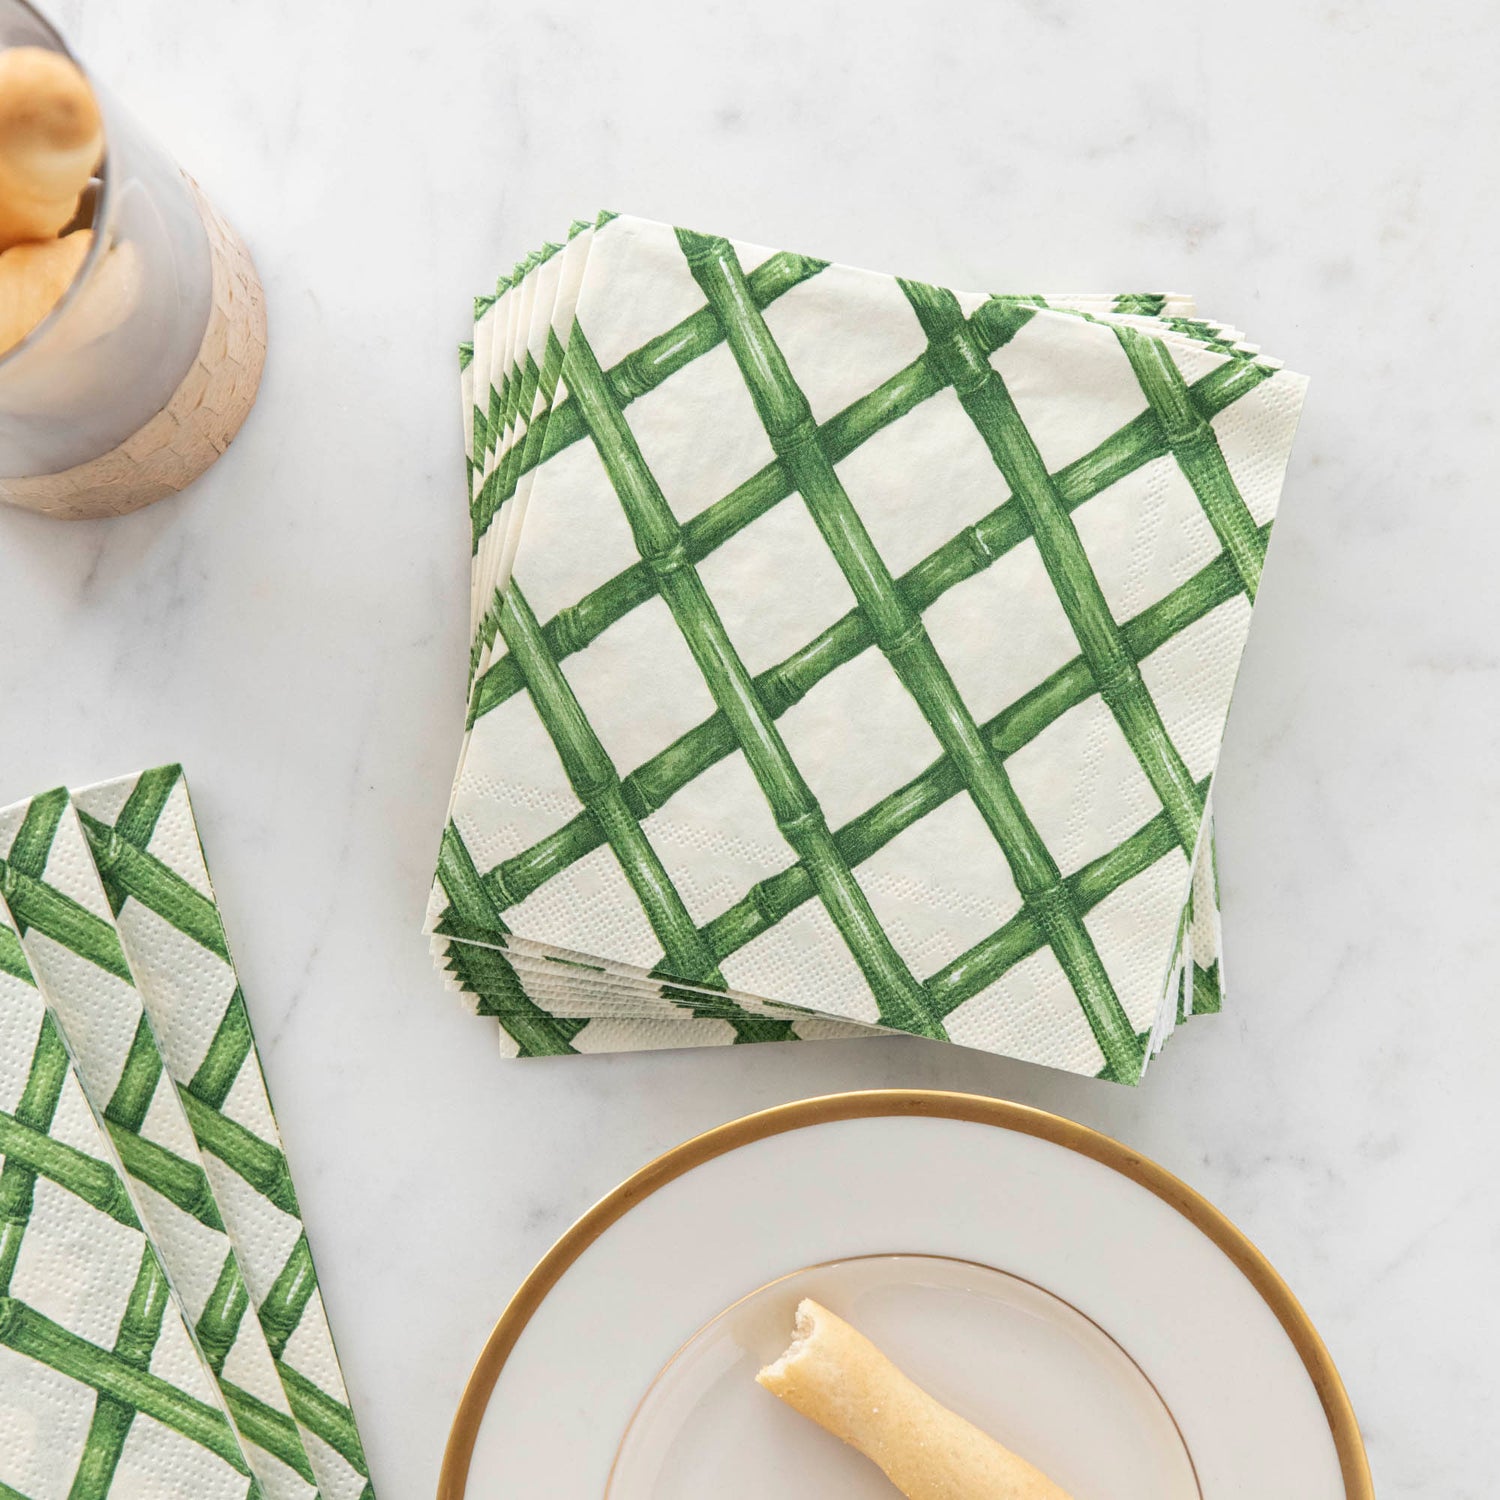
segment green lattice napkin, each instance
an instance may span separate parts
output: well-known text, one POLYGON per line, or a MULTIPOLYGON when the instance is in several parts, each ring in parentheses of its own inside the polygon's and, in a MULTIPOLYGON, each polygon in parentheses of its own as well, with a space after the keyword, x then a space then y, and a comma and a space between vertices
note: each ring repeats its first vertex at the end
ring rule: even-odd
POLYGON ((168 1500, 242 1500, 251 1493, 250 1468, 222 1403, 122 1178, 113 1144, 91 1111, 52 1017, 47 1012, 14 928, 0 925, 0 1351, 0 1494, 34 1497, 148 1495, 168 1500))
MULTIPOLYGON (((69 794, 60 790, 0 812, 0 887, 29 972, 76 1067, 80 1091, 120 1157, 126 1193, 162 1265, 207 1377, 228 1413, 242 1458, 264 1496, 372 1497, 290 1178, 179 768, 170 767, 69 794)), ((125 1401, 116 1418, 143 1452, 159 1447, 157 1426, 130 1417, 151 1409, 125 1401)), ((117 1347, 133 1358, 131 1318, 116 1308, 117 1347)), ((113 1471, 106 1465, 76 1494, 108 1494, 113 1471)), ((72 1270, 61 1261, 49 1273, 65 1284, 72 1270)), ((12 1457, 25 1470, 25 1442, 12 1457)), ((106 1305, 91 1315, 108 1323, 106 1305)))
POLYGON ((509 1052, 536 1053, 909 1031, 1133 1083, 1178 1021, 1221 1003, 1209 795, 1225 718, 1305 383, 1179 299, 1138 295, 1052 298, 958 293, 608 214, 531 257, 479 305, 462 375, 473 541, 470 714, 428 917, 440 965, 475 1008, 498 1019, 509 1052))

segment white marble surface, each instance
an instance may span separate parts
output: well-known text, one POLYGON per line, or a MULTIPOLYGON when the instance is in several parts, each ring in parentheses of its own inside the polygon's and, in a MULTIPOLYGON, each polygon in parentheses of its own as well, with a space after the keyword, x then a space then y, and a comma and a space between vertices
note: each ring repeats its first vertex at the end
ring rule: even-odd
POLYGON ((75 526, 0 514, 1 798, 180 758, 187 766, 383 1500, 430 1496, 451 1411, 484 1332, 530 1264, 583 1207, 658 1150, 743 1111, 815 1092, 888 1083, 997 1093, 1072 1114, 1151 1153, 1230 1211, 1284 1272, 1326 1335, 1362 1417, 1384 1500, 1476 1500, 1493 1492, 1496 1410, 1500 998, 1492 947, 1500 834, 1497 429, 1489 284, 1499 228, 1493 173, 1500 15, 1484 2, 1202 5, 1191 0, 669 4, 137 0, 54 0, 72 41, 199 177, 254 248, 270 299, 271 355, 260 405, 226 461, 189 496, 117 522, 75 526), (440 988, 418 930, 460 728, 467 564, 452 356, 470 298, 519 253, 601 203, 967 287, 1181 287, 1314 378, 1231 725, 1219 796, 1233 1012, 1179 1036, 1138 1093, 917 1043, 877 1042, 510 1065, 440 988))

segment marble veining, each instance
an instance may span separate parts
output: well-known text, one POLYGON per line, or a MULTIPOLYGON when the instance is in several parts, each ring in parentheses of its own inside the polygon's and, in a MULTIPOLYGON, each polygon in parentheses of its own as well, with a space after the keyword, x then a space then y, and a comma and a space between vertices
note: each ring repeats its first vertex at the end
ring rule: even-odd
POLYGON ((1500 798, 1494 563, 1500 442, 1485 282, 1500 224, 1484 150, 1500 129, 1492 72, 1500 15, 1479 0, 1423 8, 1269 0, 1251 9, 1165 0, 942 0, 758 7, 671 0, 635 4, 267 0, 252 6, 54 0, 57 18, 86 59, 174 149, 248 241, 267 285, 271 345, 261 403, 226 460, 189 495, 115 522, 70 525, 0 514, 1 798, 177 759, 185 762, 381 1494, 430 1495, 452 1408, 487 1326, 536 1257, 583 1207, 663 1147, 744 1111, 815 1092, 892 1083, 978 1090, 1053 1108, 1127 1139, 1219 1202, 1277 1263, 1324 1332, 1359 1409, 1384 1500, 1478 1500, 1494 1489, 1500 1214, 1493 919, 1500 798), (518 253, 601 204, 966 287, 1186 289, 1314 379, 1229 730, 1218 796, 1232 1011, 1184 1032, 1134 1093, 914 1041, 506 1064, 439 986, 418 931, 462 720, 466 561, 454 354, 470 298, 518 253))

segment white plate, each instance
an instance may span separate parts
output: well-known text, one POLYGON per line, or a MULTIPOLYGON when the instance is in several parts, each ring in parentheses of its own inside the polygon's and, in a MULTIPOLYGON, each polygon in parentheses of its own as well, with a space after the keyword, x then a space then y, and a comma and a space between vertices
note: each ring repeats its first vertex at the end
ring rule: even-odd
POLYGON ((749 1117, 685 1143, 626 1182, 569 1230, 532 1273, 490 1336, 458 1409, 437 1500, 682 1500, 894 1496, 877 1470, 757 1388, 752 1373, 786 1345, 797 1298, 812 1294, 870 1334, 920 1384, 1048 1472, 1082 1500, 1374 1500, 1357 1426, 1327 1351, 1282 1281, 1236 1229, 1184 1184, 1105 1137, 1052 1115, 989 1099, 918 1091, 887 1091, 810 1100, 749 1117))

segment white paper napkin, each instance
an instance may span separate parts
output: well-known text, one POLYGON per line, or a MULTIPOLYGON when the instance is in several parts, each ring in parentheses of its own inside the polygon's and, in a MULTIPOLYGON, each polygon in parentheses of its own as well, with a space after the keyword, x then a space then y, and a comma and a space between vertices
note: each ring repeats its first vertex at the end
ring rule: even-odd
POLYGON ((178 1089, 198 1141, 204 1166, 324 1500, 357 1500, 368 1493, 368 1468, 339 1365, 292 1181, 180 767, 174 765, 79 790, 72 797, 110 903, 122 944, 168 1075, 178 1089))
POLYGON ((83 1091, 115 1141, 141 1222, 154 1242, 210 1364, 255 1476, 269 1496, 305 1499, 317 1493, 309 1462, 260 1324, 248 1315, 243 1272, 218 1207, 182 1100, 165 1071, 81 827, 65 791, 60 790, 0 812, 0 855, 6 865, 0 887, 30 965, 74 1059, 83 1091))
POLYGON ((33 1497, 147 1495, 165 1500, 247 1500, 252 1482, 246 1458, 151 1241, 143 1231, 111 1142, 92 1112, 12 926, 0 926, 0 1325, 0 1493, 33 1497))
MULTIPOLYGON (((217 1438, 203 1416, 180 1417, 161 1391, 119 1383, 120 1361, 157 1360, 143 1320, 161 1316, 142 1250, 134 1303, 112 1303, 92 1264, 121 1254, 95 1217, 71 1246, 26 1231, 43 1275, 76 1317, 113 1330, 108 1347, 71 1374, 73 1407, 99 1390, 104 1436, 82 1429, 52 1458, 37 1457, 57 1374, 24 1373, 8 1392, 18 1419, 9 1447, 0 1438, 0 1494, 30 1472, 81 1473, 80 1481, 18 1489, 31 1497, 105 1495, 122 1475, 157 1466, 169 1478, 185 1433, 249 1475, 227 1494, 374 1500, 365 1457, 340 1371, 298 1204, 179 766, 170 766, 88 788, 72 797, 61 789, 0 812, 0 896, 13 933, 0 932, 0 997, 12 1022, 0 1039, 0 1077, 35 1077, 47 1035, 70 1056, 79 1095, 121 1163, 120 1205, 96 1199, 104 1179, 85 1164, 57 1181, 136 1230, 169 1284, 207 1388, 228 1414, 217 1438)), ((20 1128, 47 1128, 23 1095, 8 1128, 0 1096, 0 1147, 7 1175, 24 1174, 35 1140, 20 1128)), ((26 1229, 24 1179, 0 1195, 26 1229)), ((168 1377, 190 1393, 194 1386, 174 1365, 168 1377)), ((159 1493, 124 1483, 118 1493, 159 1493)))
POLYGON ((427 924, 445 970, 525 1053, 809 1036, 814 1026, 904 1030, 1133 1083, 1177 1021, 1220 1004, 1208 791, 1305 383, 1181 300, 1138 296, 1048 299, 961 294, 608 214, 521 268, 477 325, 466 398, 487 418, 471 428, 475 551, 471 709, 427 924))

